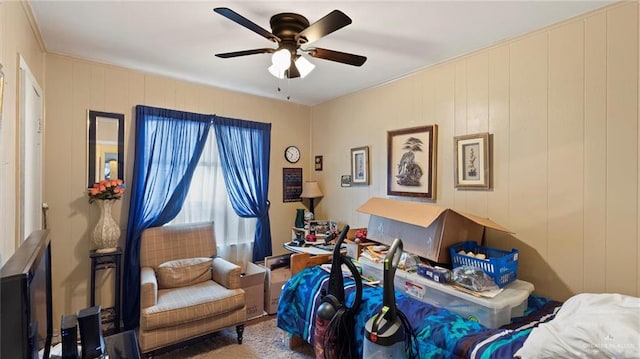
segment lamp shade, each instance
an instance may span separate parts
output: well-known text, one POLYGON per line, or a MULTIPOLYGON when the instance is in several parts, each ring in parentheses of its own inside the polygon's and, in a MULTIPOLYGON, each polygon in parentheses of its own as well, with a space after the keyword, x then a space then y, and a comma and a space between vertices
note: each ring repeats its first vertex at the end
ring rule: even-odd
POLYGON ((291 53, 289 50, 285 49, 281 49, 273 53, 272 58, 272 64, 279 70, 285 71, 290 65, 291 61, 291 53))
POLYGON ((318 198, 323 196, 323 195, 320 189, 317 181, 314 180, 304 181, 302 192, 300 196, 302 198, 318 198))
POLYGON ((315 67, 315 65, 310 62, 305 58, 301 56, 295 61, 295 65, 299 71, 301 79, 302 78, 306 77, 315 67))
POLYGON ((269 72, 275 77, 280 79, 284 79, 285 77, 285 73, 286 69, 280 69, 275 65, 271 65, 268 69, 269 72))

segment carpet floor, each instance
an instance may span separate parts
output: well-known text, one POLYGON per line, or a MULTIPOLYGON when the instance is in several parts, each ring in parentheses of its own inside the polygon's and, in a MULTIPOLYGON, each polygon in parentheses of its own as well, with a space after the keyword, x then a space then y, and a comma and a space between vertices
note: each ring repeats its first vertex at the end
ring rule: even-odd
POLYGON ((210 335, 172 348, 165 352, 155 354, 154 359, 195 359, 230 358, 234 359, 275 358, 309 359, 315 358, 313 347, 308 344, 289 350, 287 333, 276 327, 276 316, 269 316, 250 321, 245 327, 242 345, 237 344, 237 337, 235 327, 227 328, 219 332, 210 335))

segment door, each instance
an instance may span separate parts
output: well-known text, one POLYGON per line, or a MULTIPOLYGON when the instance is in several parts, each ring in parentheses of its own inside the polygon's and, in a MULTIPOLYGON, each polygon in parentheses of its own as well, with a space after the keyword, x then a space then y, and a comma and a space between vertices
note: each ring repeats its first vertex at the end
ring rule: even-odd
POLYGON ((41 89, 21 55, 20 57, 20 100, 19 104, 20 118, 19 132, 20 148, 20 230, 19 237, 21 241, 25 240, 33 231, 42 229, 43 173, 42 148, 43 130, 43 102, 41 89))

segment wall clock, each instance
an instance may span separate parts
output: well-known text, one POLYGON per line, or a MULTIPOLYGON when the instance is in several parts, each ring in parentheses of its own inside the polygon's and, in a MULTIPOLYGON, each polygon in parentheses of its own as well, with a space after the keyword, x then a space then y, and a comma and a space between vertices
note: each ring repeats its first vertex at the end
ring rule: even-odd
POLYGON ((285 155, 286 160, 291 163, 295 163, 299 161, 300 157, 300 150, 295 146, 288 146, 285 150, 284 156, 285 155))

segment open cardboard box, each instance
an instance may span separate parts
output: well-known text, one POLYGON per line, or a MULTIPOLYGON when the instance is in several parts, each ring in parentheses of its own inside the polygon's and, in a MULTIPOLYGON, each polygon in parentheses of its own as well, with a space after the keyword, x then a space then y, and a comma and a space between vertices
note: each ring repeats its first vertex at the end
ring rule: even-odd
POLYGON ((264 310, 269 314, 273 314, 277 313, 279 300, 283 285, 291 278, 290 259, 290 254, 265 257, 264 266, 266 273, 264 285, 264 310))
POLYGON ((266 273, 266 269, 263 267, 248 261, 244 275, 241 276, 240 281, 240 286, 245 292, 245 299, 247 314, 247 319, 250 319, 262 316, 264 313, 264 289, 266 273))
POLYGON ((486 227, 509 233, 513 233, 487 218, 480 217, 451 209, 427 203, 402 201, 373 197, 359 207, 356 211, 370 215, 367 231, 367 238, 390 246, 395 238, 401 238, 405 252, 411 253, 438 263, 450 263, 449 247, 460 242, 472 240, 481 244, 486 227))

